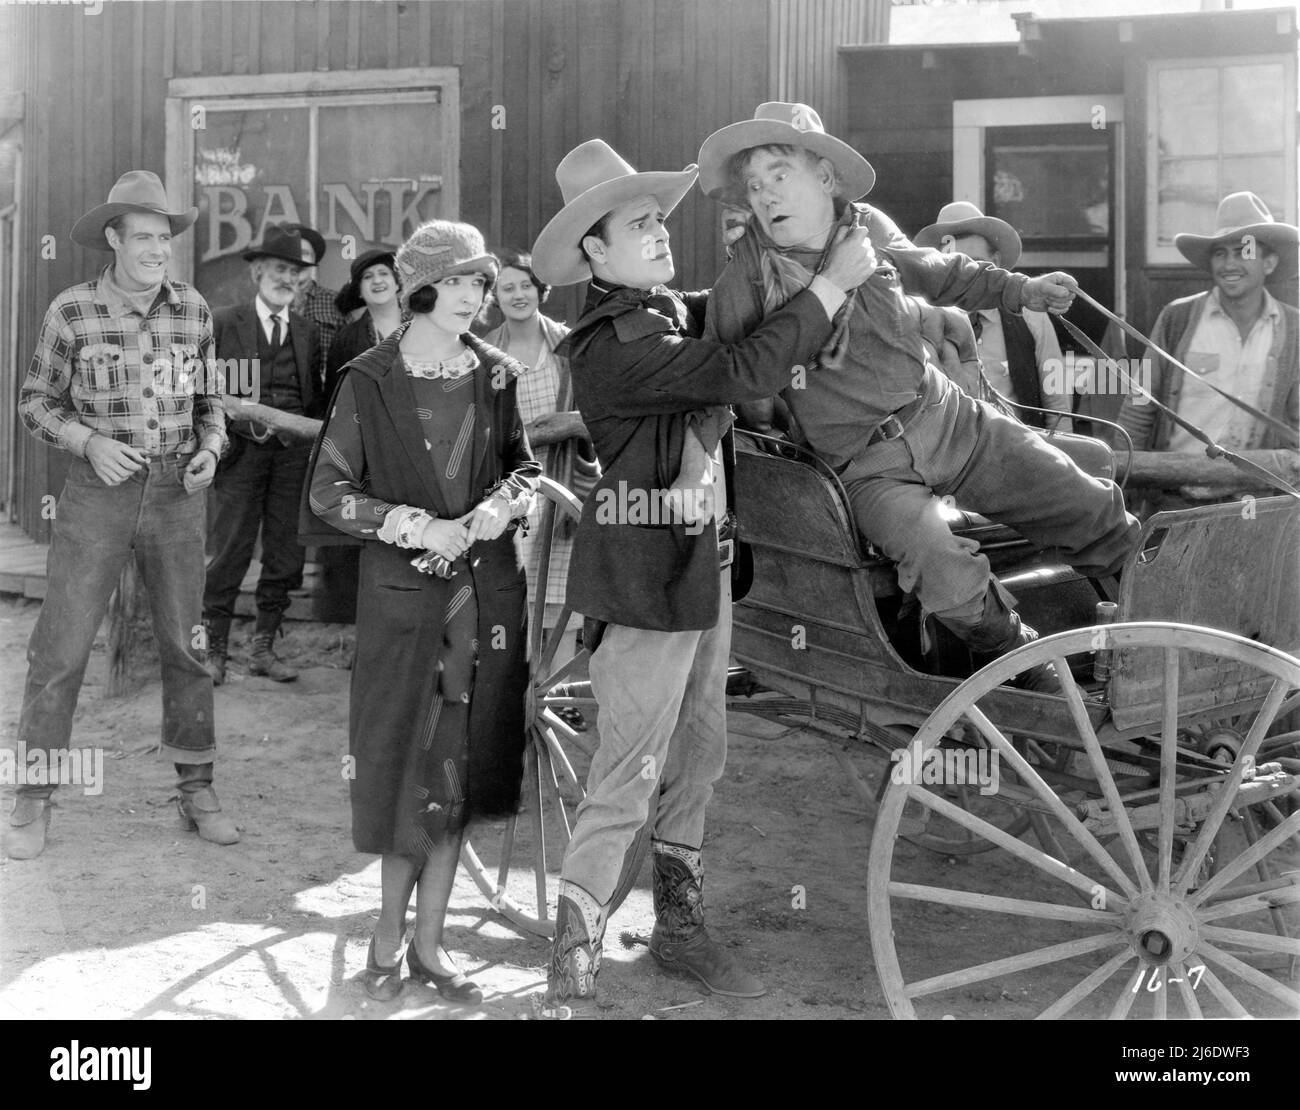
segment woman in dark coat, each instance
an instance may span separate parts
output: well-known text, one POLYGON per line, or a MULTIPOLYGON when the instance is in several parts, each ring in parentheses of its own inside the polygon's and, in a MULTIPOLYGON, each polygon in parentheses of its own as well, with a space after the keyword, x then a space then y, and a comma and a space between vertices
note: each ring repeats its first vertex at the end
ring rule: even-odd
MULTIPOLYGON (((351 792, 354 844, 359 851, 382 853, 383 902, 364 977, 371 996, 388 999, 400 992, 400 951, 411 892, 418 894, 415 931, 406 953, 410 976, 433 984, 444 997, 477 1003, 483 994, 458 971, 442 945, 443 924, 465 827, 471 819, 515 812, 521 783, 527 683, 525 577, 517 558, 510 525, 526 516, 539 475, 518 415, 514 380, 522 366, 467 332, 497 271, 478 231, 464 224, 435 220, 417 229, 396 256, 411 321, 349 364, 315 449, 309 489, 310 512, 363 544, 350 711, 351 792)), ((319 528, 303 539, 320 543, 319 528)))

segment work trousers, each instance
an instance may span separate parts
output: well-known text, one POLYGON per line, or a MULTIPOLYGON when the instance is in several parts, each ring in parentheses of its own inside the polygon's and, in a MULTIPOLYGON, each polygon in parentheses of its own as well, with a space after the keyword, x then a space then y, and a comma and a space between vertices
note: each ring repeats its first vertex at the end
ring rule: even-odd
POLYGON ((726 759, 726 685, 731 633, 730 568, 721 570, 721 596, 718 623, 704 631, 654 631, 609 624, 590 662, 590 678, 598 706, 599 743, 592 760, 585 799, 577 811, 576 825, 563 862, 562 877, 586 889, 601 905, 611 901, 627 850, 646 821, 651 798, 658 792, 658 806, 652 834, 656 839, 694 848, 702 846, 706 809, 726 759))

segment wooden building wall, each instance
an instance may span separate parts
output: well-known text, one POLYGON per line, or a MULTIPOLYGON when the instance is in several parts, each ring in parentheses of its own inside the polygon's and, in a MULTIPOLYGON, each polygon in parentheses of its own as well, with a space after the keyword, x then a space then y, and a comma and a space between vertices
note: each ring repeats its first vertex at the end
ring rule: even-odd
MULTIPOLYGON (((25 274, 18 349, 29 358, 44 308, 57 291, 94 273, 102 256, 73 245, 67 237, 75 218, 103 199, 115 178, 130 168, 165 167, 164 103, 170 79, 203 76, 440 66, 460 67, 460 218, 478 225, 492 244, 529 245, 561 201, 553 169, 563 154, 584 139, 602 136, 639 168, 680 168, 694 161, 702 138, 718 127, 744 117, 778 91, 769 73, 773 20, 790 19, 789 0, 411 0, 383 4, 360 0, 268 0, 258 3, 212 0, 196 3, 113 1, 94 14, 78 5, 0 6, 9 41, 6 60, 14 87, 28 90, 25 162, 25 274), (490 126, 495 104, 507 108, 505 130, 490 126), (44 235, 54 236, 55 256, 40 259, 44 235)), ((804 25, 795 50, 780 55, 794 88, 806 74, 835 67, 839 33, 883 34, 889 0, 798 0, 816 22, 804 25)), ((716 209, 695 192, 686 198, 671 228, 680 284, 688 288, 708 285, 721 263, 716 209)), ((49 524, 38 515, 41 495, 59 492, 68 459, 22 435, 19 464, 19 519, 30 534, 46 539, 49 524)), ((577 290, 557 291, 550 309, 562 319, 576 314, 577 290)))

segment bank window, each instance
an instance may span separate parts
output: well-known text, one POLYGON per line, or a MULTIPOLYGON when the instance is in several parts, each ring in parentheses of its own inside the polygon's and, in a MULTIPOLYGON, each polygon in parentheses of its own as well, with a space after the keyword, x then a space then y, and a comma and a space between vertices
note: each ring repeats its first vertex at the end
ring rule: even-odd
POLYGON ((304 223, 319 230, 329 246, 316 281, 335 290, 348 281, 349 260, 374 247, 396 247, 421 221, 455 217, 455 123, 447 119, 439 88, 407 92, 208 98, 192 103, 189 114, 194 122, 191 161, 193 202, 200 210, 193 243, 193 282, 212 306, 248 300, 252 292, 242 251, 261 241, 269 224, 304 223))
POLYGON ((1230 193, 1247 190, 1258 194, 1278 220, 1295 221, 1295 61, 1280 57, 1218 60, 1187 60, 1153 63, 1149 80, 1151 141, 1149 145, 1147 262, 1152 264, 1185 262, 1172 243, 1177 233, 1208 234, 1214 230, 1218 201, 1230 193))

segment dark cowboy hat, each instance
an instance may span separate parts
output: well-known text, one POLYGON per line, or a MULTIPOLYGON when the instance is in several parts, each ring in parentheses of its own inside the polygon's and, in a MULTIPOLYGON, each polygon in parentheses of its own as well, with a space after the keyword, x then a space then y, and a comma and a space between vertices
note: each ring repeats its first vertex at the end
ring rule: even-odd
POLYGON ((1174 236, 1174 245, 1187 260, 1202 270, 1209 272, 1211 255, 1216 247, 1229 241, 1243 242, 1248 238, 1261 242, 1273 249, 1280 258, 1271 280, 1290 280, 1296 276, 1300 230, 1295 226, 1275 221, 1269 209, 1257 195, 1249 192, 1238 192, 1221 199, 1216 214, 1216 230, 1208 236, 1181 233, 1174 236))
POLYGON ((280 227, 287 231, 297 232, 312 246, 314 254, 314 263, 319 265, 327 251, 327 245, 322 235, 314 229, 302 224, 284 224, 280 227))
POLYGON ((360 281, 365 271, 373 265, 380 264, 387 266, 392 273, 396 285, 400 290, 400 282, 395 260, 395 254, 392 250, 372 249, 364 253, 351 263, 349 282, 340 290, 335 299, 335 306, 344 317, 356 309, 363 307, 365 303, 360 294, 360 281))
POLYGON ((305 236, 297 230, 292 231, 279 226, 271 226, 266 230, 261 246, 247 248, 242 254, 244 260, 251 262, 259 258, 269 257, 290 262, 298 266, 303 266, 302 246, 305 236))
POLYGON ((91 209, 76 222, 70 235, 73 241, 87 248, 107 251, 111 249, 104 234, 105 225, 111 220, 125 213, 137 212, 164 215, 169 221, 173 235, 183 232, 194 223, 198 215, 197 206, 180 213, 168 211, 166 192, 160 178, 150 171, 132 170, 122 175, 109 192, 107 201, 91 209))
POLYGON ((944 206, 940 211, 936 222, 924 228, 912 238, 915 245, 940 249, 944 237, 950 235, 956 238, 973 234, 982 236, 1001 257, 1001 268, 1012 270, 1022 254, 1022 244, 1020 236, 1010 224, 1000 218, 985 216, 975 204, 967 201, 956 201, 944 206))

